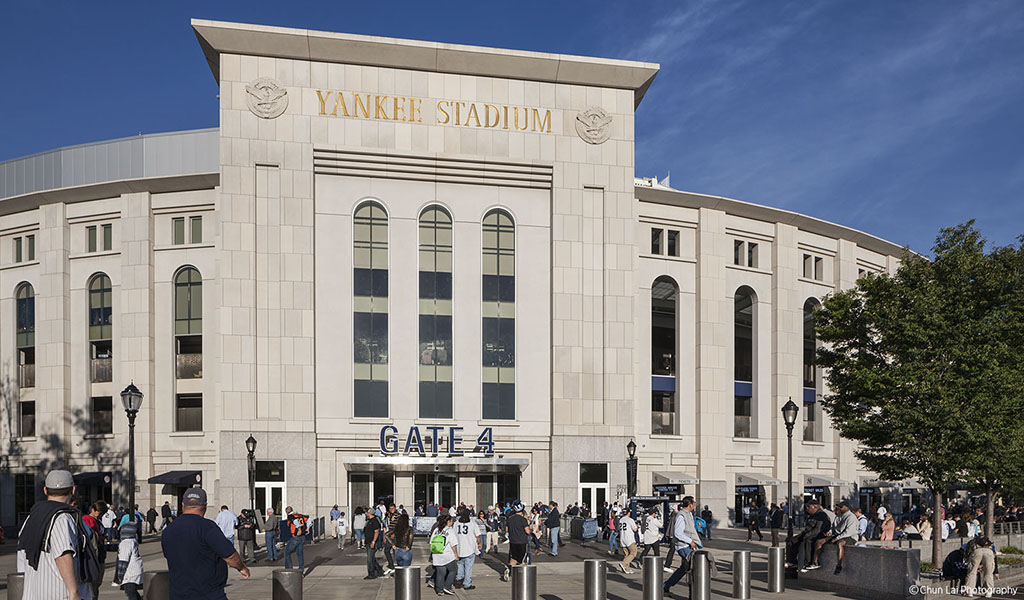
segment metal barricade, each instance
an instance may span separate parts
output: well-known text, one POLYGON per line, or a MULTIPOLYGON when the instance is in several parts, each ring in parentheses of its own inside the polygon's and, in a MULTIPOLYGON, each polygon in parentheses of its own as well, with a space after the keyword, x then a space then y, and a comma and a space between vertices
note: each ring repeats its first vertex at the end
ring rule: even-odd
POLYGON ((772 593, 783 593, 785 590, 785 547, 772 547, 768 549, 768 591, 772 593))
POLYGON ((272 580, 272 600, 302 600, 303 594, 303 577, 302 572, 298 569, 278 569, 273 571, 272 580))
POLYGON ((7 592, 7 596, 8 600, 23 600, 24 583, 24 573, 9 573, 6 578, 7 592))
POLYGON ((394 577, 395 583, 395 600, 421 600, 420 568, 413 566, 399 567, 395 569, 394 577))
POLYGON ((690 600, 711 600, 710 554, 706 551, 701 550, 695 552, 691 555, 690 588, 690 600))
POLYGON ((537 600, 536 577, 536 567, 533 565, 515 565, 511 567, 511 596, 512 600, 537 600))
POLYGON ((168 600, 170 597, 169 584, 169 572, 165 571, 144 571, 143 576, 143 600, 168 600))
POLYGON ((663 570, 664 560, 662 556, 648 556, 644 558, 642 573, 643 575, 643 600, 663 600, 664 594, 663 570))
POLYGON ((751 592, 751 565, 750 563, 751 555, 749 550, 733 551, 733 556, 732 575, 733 579, 732 586, 733 598, 743 600, 749 600, 751 592))
POLYGON ((607 600, 607 564, 605 560, 597 559, 588 559, 584 561, 584 600, 607 600))

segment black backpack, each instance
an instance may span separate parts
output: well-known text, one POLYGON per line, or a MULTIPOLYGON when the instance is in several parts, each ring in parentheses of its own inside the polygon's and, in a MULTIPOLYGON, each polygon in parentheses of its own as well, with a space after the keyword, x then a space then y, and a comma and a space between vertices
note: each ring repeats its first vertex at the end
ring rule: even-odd
POLYGON ((80 576, 85 583, 97 584, 102 581, 106 552, 105 545, 101 540, 100 532, 86 526, 77 510, 70 511, 62 511, 58 514, 69 514, 74 518, 76 523, 79 551, 77 555, 80 576))

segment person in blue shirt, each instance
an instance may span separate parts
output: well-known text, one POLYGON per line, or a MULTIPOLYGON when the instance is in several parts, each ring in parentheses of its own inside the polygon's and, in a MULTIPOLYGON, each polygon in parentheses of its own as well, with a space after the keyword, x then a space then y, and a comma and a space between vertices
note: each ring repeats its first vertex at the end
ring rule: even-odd
POLYGON ((183 513, 165 529, 161 539, 162 550, 168 564, 170 595, 170 600, 226 600, 224 589, 227 579, 227 567, 236 568, 244 579, 249 578, 250 573, 231 543, 214 522, 204 517, 207 509, 207 494, 202 488, 190 488, 183 496, 183 513))
POLYGON ((339 510, 338 505, 334 505, 332 509, 329 514, 332 527, 333 536, 336 540, 338 537, 338 520, 341 515, 341 511, 339 510))

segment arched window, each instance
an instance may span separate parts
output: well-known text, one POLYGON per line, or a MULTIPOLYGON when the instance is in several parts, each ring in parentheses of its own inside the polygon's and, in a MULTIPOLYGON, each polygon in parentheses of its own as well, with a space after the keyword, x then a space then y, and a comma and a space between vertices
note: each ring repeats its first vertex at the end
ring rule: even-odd
POLYGON ((192 267, 186 267, 179 270, 174 279, 175 291, 175 335, 181 335, 202 334, 202 279, 199 271, 192 267))
POLYGON ((677 354, 677 321, 678 287, 672 278, 661 276, 654 281, 651 290, 651 309, 652 413, 652 434, 661 434, 674 435, 678 434, 676 376, 677 354))
POLYGON ((35 341, 34 337, 35 329, 35 313, 34 288, 30 283, 24 282, 17 287, 16 294, 16 344, 19 369, 19 387, 24 388, 34 387, 35 375, 35 341))
POLYGON ((816 363, 817 338, 815 330, 814 310, 820 305, 815 298, 808 298, 805 302, 803 308, 803 373, 804 441, 820 441, 821 435, 819 413, 816 400, 819 392, 820 376, 816 363))
POLYGON ((515 229, 511 216, 503 210, 492 210, 485 215, 482 226, 482 275, 483 320, 482 325, 483 361, 482 415, 484 419, 515 419, 515 229))
POLYGON ((745 286, 738 289, 734 298, 734 437, 751 437, 752 433, 754 356, 755 343, 754 334, 754 307, 756 303, 756 296, 752 289, 745 286))
POLYGON ((109 277, 103 273, 98 273, 91 278, 89 285, 89 329, 90 351, 90 377, 92 382, 112 382, 112 286, 109 277))
POLYGON ((419 221, 419 418, 453 418, 452 272, 453 226, 451 215, 442 207, 434 205, 422 210, 419 221))
POLYGON ((360 205, 354 213, 353 253, 354 365, 354 417, 387 417, 389 412, 388 388, 388 218, 383 206, 371 200, 360 205))

